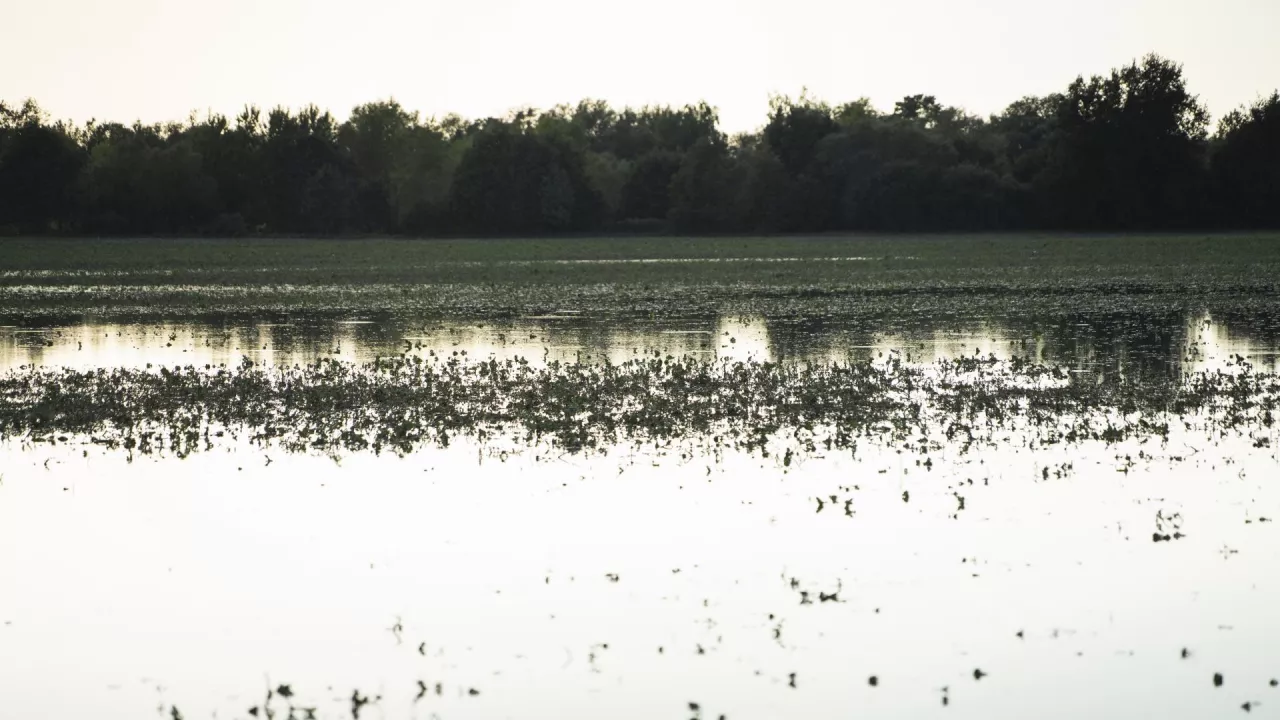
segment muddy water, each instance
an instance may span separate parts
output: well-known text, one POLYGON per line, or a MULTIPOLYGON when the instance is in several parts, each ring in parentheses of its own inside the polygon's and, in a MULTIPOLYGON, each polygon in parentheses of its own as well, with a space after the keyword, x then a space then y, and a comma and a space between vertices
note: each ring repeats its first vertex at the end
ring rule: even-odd
MULTIPOLYGON (((796 457, 715 451, 700 437, 663 447, 627 446, 588 456, 513 441, 459 442, 399 458, 369 454, 299 455, 231 442, 187 458, 132 455, 75 442, 53 445, 9 437, 0 451, 0 717, 137 717, 240 718, 264 703, 267 688, 287 684, 295 697, 270 701, 279 718, 290 703, 329 718, 352 717, 352 697, 370 698, 360 717, 543 718, 1141 717, 1195 718, 1280 712, 1280 584, 1280 439, 1271 427, 1223 431, 1176 422, 1168 440, 1028 446, 1037 429, 1012 423, 1000 447, 915 455, 884 443, 796 457)), ((604 324, 567 312, 493 323, 369 316, 240 318, 177 323, 68 323, 0 329, 0 364, 92 367, 255 362, 294 364, 322 357, 357 360, 403 352, 617 361, 646 350, 763 360, 821 360, 900 350, 922 362, 957 354, 1024 355, 1090 372, 1121 372, 1134 364, 1192 372, 1221 368, 1235 354, 1273 372, 1276 341, 1256 327, 1198 314, 1165 325, 1124 320, 1110 336, 1099 324, 887 328, 808 326, 747 316, 604 324)))

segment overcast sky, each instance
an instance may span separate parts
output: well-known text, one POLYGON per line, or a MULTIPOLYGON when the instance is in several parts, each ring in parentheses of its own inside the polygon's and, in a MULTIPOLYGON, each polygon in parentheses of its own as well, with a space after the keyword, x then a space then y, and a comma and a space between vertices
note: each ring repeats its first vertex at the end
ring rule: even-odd
POLYGON ((588 97, 608 99, 613 105, 707 101, 720 108, 723 127, 732 132, 762 125, 770 92, 796 94, 803 85, 825 100, 840 101, 866 96, 883 109, 906 94, 927 93, 985 116, 1019 97, 1062 89, 1077 75, 1099 73, 1153 51, 1183 63, 1190 85, 1216 115, 1280 86, 1280 0, 1078 0, 1048 3, 1034 0, 786 0, 657 0, 623 3, 606 0, 257 0, 6 0, 0 30, 0 98, 12 102, 34 96, 55 118, 162 121, 184 119, 191 110, 234 113, 245 104, 298 106, 314 102, 344 119, 354 104, 390 97, 425 115, 489 116, 523 104, 543 108, 588 97))

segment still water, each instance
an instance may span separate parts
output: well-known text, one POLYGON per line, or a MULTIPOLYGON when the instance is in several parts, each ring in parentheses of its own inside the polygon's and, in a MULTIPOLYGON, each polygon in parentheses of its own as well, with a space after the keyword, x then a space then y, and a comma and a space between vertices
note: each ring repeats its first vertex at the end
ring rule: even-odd
MULTIPOLYGON (((889 442, 797 457, 711 450, 703 437, 665 445, 627 445, 589 456, 514 440, 419 450, 406 456, 298 454, 231 442, 187 458, 135 456, 76 442, 52 445, 9 437, 0 450, 0 718, 200 718, 248 718, 283 683, 294 697, 270 700, 278 718, 292 705, 331 718, 536 718, 1163 717, 1280 716, 1280 553, 1280 439, 1272 428, 1226 431, 1176 424, 1167 440, 1032 444, 1036 429, 1013 422, 999 447, 935 451, 928 466, 889 442)), ((0 328, 0 366, 98 367, 310 362, 325 357, 356 361, 401 354, 621 362, 645 351, 762 361, 868 360, 897 351, 920 363, 961 355, 1025 356, 1085 373, 1217 371, 1240 356, 1261 372, 1276 371, 1277 335, 1266 322, 1205 312, 1155 317, 876 326, 730 315, 596 320, 574 311, 500 320, 446 319, 398 315, 229 317, 176 321, 80 318, 0 328)))
POLYGON ((1280 323, 1273 312, 1219 314, 1207 309, 1165 313, 1056 314, 1049 318, 1005 317, 952 318, 836 317, 818 319, 790 316, 683 314, 596 317, 573 309, 501 319, 418 316, 404 313, 237 315, 174 319, 80 316, 36 321, 0 317, 0 370, 26 365, 79 368, 239 364, 243 358, 270 365, 308 364, 324 358, 362 363, 404 354, 477 359, 522 357, 532 361, 622 362, 647 353, 712 359, 821 362, 873 359, 895 350, 921 362, 974 354, 1027 358, 1079 370, 1120 371, 1136 368, 1191 372, 1210 369, 1238 355, 1262 371, 1275 372, 1280 354, 1280 323))

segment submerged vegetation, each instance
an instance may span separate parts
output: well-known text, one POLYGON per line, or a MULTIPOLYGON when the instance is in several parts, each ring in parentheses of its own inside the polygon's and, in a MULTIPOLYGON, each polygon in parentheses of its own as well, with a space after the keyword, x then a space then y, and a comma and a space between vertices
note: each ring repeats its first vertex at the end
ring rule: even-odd
MULTIPOLYGON (((919 366, 892 354, 886 361, 795 365, 652 356, 623 363, 550 363, 541 367, 522 360, 467 362, 460 358, 403 357, 360 365, 330 361, 289 368, 265 368, 246 361, 238 367, 73 370, 26 367, 0 376, 0 438, 65 443, 72 434, 106 446, 142 452, 171 451, 180 455, 213 447, 228 434, 294 451, 410 451, 424 444, 447 445, 453 437, 473 437, 483 442, 512 436, 530 443, 549 441, 567 452, 601 451, 623 442, 673 443, 688 438, 717 448, 766 449, 774 438, 790 438, 784 461, 789 465, 793 452, 855 448, 865 438, 921 449, 996 444, 1013 428, 1028 428, 1037 444, 1168 436, 1171 423, 1267 433, 1280 398, 1280 379, 1240 362, 1226 372, 1127 377, 1112 373, 1082 375, 1021 360, 1004 361, 976 356, 919 366)), ((1258 436, 1259 447, 1270 444, 1269 433, 1258 436)))
POLYGON ((521 108, 500 119, 422 118, 391 100, 360 105, 342 122, 325 110, 247 107, 233 119, 218 115, 171 124, 51 122, 35 102, 0 106, 0 234, 254 234, 529 235, 574 232, 658 232, 966 231, 1019 229, 1144 230, 1280 227, 1280 93, 1225 115, 1211 134, 1208 110, 1186 86, 1181 65, 1150 55, 1103 76, 1079 77, 1060 92, 1020 99, 986 119, 922 93, 905 97, 890 109, 874 108, 867 99, 832 105, 809 96, 773 98, 762 130, 730 137, 720 129, 716 110, 706 104, 616 109, 594 99, 541 111, 521 108))

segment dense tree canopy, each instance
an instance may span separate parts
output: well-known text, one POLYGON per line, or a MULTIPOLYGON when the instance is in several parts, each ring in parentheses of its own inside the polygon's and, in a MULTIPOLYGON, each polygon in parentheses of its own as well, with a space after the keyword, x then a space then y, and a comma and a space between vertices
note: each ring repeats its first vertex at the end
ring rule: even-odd
POLYGON ((420 118, 391 100, 357 106, 344 123, 314 105, 300 110, 247 108, 232 120, 220 115, 163 125, 51 122, 32 100, 17 107, 0 103, 0 233, 207 234, 535 234, 643 229, 688 232, 934 231, 1019 229, 1154 230, 1218 227, 1280 227, 1280 92, 1226 115, 1211 136, 1208 112, 1186 86, 1181 66, 1153 54, 1103 76, 1079 77, 1058 94, 1022 98, 991 118, 977 117, 922 93, 905 97, 884 113, 863 99, 832 106, 806 94, 771 98, 767 123, 759 132, 727 137, 719 128, 716 110, 706 104, 616 109, 597 99, 481 120, 420 118))

